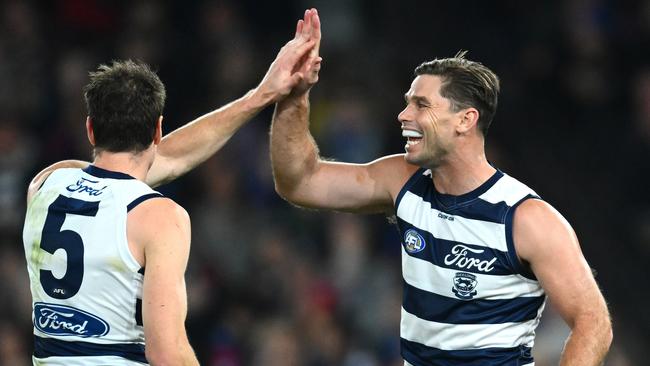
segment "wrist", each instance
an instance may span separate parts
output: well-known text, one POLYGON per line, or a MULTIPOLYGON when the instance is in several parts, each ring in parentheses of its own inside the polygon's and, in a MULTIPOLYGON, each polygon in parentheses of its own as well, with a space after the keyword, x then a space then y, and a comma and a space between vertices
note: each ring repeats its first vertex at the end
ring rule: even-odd
POLYGON ((291 94, 279 102, 279 104, 290 107, 306 108, 309 107, 309 91, 296 95, 291 94))
POLYGON ((248 92, 244 97, 244 99, 249 108, 256 110, 260 110, 271 104, 273 101, 273 96, 269 95, 269 93, 266 93, 258 87, 256 87, 248 92))

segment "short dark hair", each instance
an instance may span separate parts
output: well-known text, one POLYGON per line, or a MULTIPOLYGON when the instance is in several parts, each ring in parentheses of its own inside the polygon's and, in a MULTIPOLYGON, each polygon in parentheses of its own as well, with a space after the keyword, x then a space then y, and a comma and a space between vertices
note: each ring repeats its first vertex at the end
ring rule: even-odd
POLYGON ((452 58, 436 59, 420 64, 414 71, 415 76, 426 74, 440 76, 443 83, 440 90, 441 96, 450 100, 452 110, 457 111, 470 107, 476 108, 479 112, 478 127, 483 136, 487 136, 488 129, 496 112, 500 87, 499 79, 495 73, 481 63, 465 59, 466 51, 460 51, 452 58))
POLYGON ((90 80, 84 89, 84 97, 88 114, 92 120, 95 140, 95 150, 114 152, 133 152, 137 153, 147 149, 153 141, 157 122, 162 113, 164 106, 166 95, 165 87, 154 71, 146 64, 129 60, 124 61, 114 61, 109 65, 101 64, 96 71, 89 73, 90 80))

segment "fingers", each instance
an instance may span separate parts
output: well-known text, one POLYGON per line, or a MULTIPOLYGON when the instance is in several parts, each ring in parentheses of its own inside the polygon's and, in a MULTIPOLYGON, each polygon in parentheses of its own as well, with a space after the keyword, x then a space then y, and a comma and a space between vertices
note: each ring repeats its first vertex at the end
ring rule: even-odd
POLYGON ((319 42, 321 38, 321 26, 320 19, 318 13, 316 9, 311 9, 313 10, 313 14, 311 18, 311 36, 319 42))
POLYGON ((304 14, 303 27, 301 31, 301 37, 305 40, 310 39, 311 33, 312 23, 312 19, 313 13, 312 9, 307 9, 304 14))
POLYGON ((294 39, 297 39, 302 33, 304 22, 302 19, 297 21, 296 31, 295 34, 294 39))
POLYGON ((287 61, 290 65, 294 65, 313 48, 315 44, 315 40, 310 40, 298 46, 287 56, 287 61))

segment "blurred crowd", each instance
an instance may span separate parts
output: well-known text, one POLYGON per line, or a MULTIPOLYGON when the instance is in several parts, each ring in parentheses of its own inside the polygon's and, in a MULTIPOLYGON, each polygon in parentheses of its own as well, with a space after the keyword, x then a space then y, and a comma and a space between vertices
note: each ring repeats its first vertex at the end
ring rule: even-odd
MULTIPOLYGON (((650 297, 646 281, 650 279, 650 1, 577 0, 524 2, 343 0, 285 1, 226 0, 213 1, 1 0, 0 5, 0 264, 2 298, 0 305, 0 365, 31 365, 31 304, 21 237, 27 182, 39 169, 64 158, 92 159, 84 128, 85 112, 81 91, 90 70, 113 59, 136 58, 154 66, 169 91, 163 128, 167 132, 238 97, 257 84, 280 47, 293 36, 293 26, 306 7, 318 7, 323 24, 321 80, 312 92, 312 131, 325 157, 349 162, 367 162, 385 154, 402 152, 404 143, 396 120, 417 64, 438 57, 448 57, 465 48, 469 58, 486 64, 502 78, 500 105, 487 140, 489 159, 499 168, 527 183, 571 221, 610 307, 614 321, 614 344, 606 365, 640 365, 644 346, 650 345, 650 297)), ((187 324, 190 339, 202 364, 217 366, 261 365, 352 366, 399 366, 399 310, 401 301, 400 242, 396 228, 384 217, 318 212, 294 208, 275 195, 268 154, 270 107, 245 126, 221 152, 192 172, 160 190, 188 209, 192 219, 193 239, 187 277, 189 308, 187 324)), ((536 365, 555 365, 568 327, 548 305, 536 341, 536 365)))

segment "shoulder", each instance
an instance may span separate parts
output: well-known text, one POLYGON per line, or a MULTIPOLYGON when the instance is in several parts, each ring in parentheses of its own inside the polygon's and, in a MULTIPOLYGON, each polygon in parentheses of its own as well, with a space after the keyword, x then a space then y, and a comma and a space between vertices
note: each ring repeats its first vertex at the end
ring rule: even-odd
POLYGON ((127 222, 130 239, 143 245, 148 243, 164 241, 165 238, 173 237, 179 239, 186 238, 189 245, 190 225, 190 217, 186 210, 171 199, 162 196, 152 198, 144 201, 129 211, 127 222))
POLYGON ((28 186, 27 195, 27 202, 30 202, 32 198, 38 191, 44 183, 49 176, 55 171, 59 169, 70 168, 78 168, 82 169, 87 167, 91 163, 77 160, 66 160, 55 163, 40 171, 30 182, 28 186))
POLYGON ((394 198, 404 185, 419 168, 418 166, 410 164, 406 161, 403 154, 396 154, 382 157, 372 162, 368 163, 368 167, 372 175, 386 184, 394 198))
POLYGON ((518 206, 514 214, 513 225, 513 238, 518 255, 524 260, 529 261, 538 255, 560 249, 562 249, 557 247, 569 246, 573 243, 577 244, 573 230, 567 220, 553 207, 545 201, 538 199, 527 199, 518 206))

